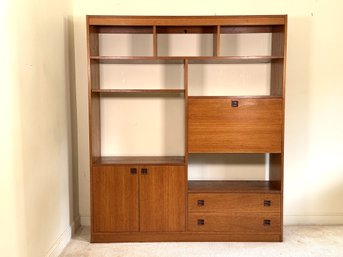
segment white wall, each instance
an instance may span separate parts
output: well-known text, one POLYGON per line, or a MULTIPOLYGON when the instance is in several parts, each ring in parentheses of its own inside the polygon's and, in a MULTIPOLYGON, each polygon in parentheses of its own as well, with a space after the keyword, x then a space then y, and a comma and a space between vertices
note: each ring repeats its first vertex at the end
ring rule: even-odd
POLYGON ((213 0, 201 1, 138 1, 74 0, 75 45, 77 46, 75 54, 76 70, 78 133, 79 186, 81 219, 83 224, 89 224, 89 182, 88 137, 86 36, 85 14, 132 15, 206 15, 289 14, 287 72, 285 156, 285 221, 289 224, 301 223, 306 224, 343 224, 343 206, 341 201, 343 194, 343 151, 341 145, 343 141, 343 122, 340 118, 343 108, 343 103, 340 99, 343 92, 340 60, 343 56, 343 31, 340 26, 343 7, 343 2, 339 0, 306 0, 302 1, 288 0, 264 0, 257 2, 252 0, 234 1, 217 1, 213 0))
POLYGON ((72 151, 71 108, 70 97, 71 75, 69 69, 70 56, 69 47, 74 38, 69 38, 69 30, 73 28, 69 22, 72 15, 72 4, 68 1, 11 0, 13 1, 1 1, 0 11, 1 37, 1 76, 0 113, 1 118, 0 139, 0 153, 2 166, 0 170, 0 201, 1 205, 0 218, 0 226, 2 230, 0 237, 0 256, 12 257, 31 257, 56 256, 70 238, 72 222, 77 214, 78 203, 73 203, 72 184, 72 151))

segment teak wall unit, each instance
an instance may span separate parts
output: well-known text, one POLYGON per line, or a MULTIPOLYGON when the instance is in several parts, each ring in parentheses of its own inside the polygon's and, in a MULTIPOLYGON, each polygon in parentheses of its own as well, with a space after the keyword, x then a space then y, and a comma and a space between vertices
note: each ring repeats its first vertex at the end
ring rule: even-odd
POLYGON ((285 80, 287 29, 287 15, 273 15, 271 16, 87 16, 87 39, 88 59, 91 193, 91 242, 190 241, 282 241, 283 229, 283 180, 285 80), (161 97, 176 95, 184 100, 185 129, 184 156, 103 156, 101 150, 101 102, 106 98, 130 97, 138 95, 142 97, 148 96, 161 97), (267 95, 222 96, 189 95, 189 65, 196 64, 246 65, 270 63, 270 89, 267 95), (212 180, 203 181, 188 180, 188 165, 191 154, 213 154, 269 154, 269 179, 252 181, 212 180), (101 88, 101 65, 108 64, 179 64, 183 66, 183 87, 179 89, 172 88, 152 89, 101 88), (211 54, 206 56, 174 55, 165 56, 159 41, 159 36, 167 34, 209 34, 213 37, 211 54), (99 46, 99 36, 108 34, 142 34, 151 36, 151 48, 147 55, 127 56, 119 54, 113 55, 103 55, 99 46), (222 54, 223 44, 221 37, 230 34, 248 34, 251 33, 267 33, 271 34, 270 53, 266 55, 226 56, 222 54))

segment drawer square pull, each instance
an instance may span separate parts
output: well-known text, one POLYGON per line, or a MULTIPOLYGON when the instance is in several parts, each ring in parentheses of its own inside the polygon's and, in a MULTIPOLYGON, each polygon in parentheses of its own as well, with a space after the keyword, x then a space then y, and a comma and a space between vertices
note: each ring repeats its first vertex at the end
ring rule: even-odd
POLYGON ((269 200, 264 200, 264 206, 267 207, 271 206, 271 201, 269 200))
POLYGON ((204 206, 205 202, 204 200, 197 200, 197 205, 200 206, 204 206))
POLYGON ((239 102, 236 100, 232 100, 231 103, 231 107, 238 107, 239 106, 239 102))
POLYGON ((131 174, 137 174, 137 168, 131 168, 130 171, 131 174))
POLYGON ((271 220, 264 220, 263 223, 264 226, 270 226, 271 224, 271 220))
POLYGON ((198 219, 197 221, 197 225, 201 226, 205 224, 205 223, 204 219, 198 219))

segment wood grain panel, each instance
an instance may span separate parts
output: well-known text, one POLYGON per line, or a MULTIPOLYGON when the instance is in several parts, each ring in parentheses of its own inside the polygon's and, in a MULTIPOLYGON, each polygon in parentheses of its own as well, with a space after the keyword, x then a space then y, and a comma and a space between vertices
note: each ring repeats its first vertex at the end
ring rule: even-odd
POLYGON ((280 233, 280 213, 234 213, 230 214, 216 213, 188 213, 188 223, 187 227, 188 231, 195 232, 205 232, 209 231, 214 232, 222 232, 226 231, 232 233, 280 233), (270 225, 264 225, 265 220, 270 220, 270 225), (204 221, 202 225, 198 225, 199 221, 200 220, 204 221))
POLYGON ((127 242, 281 242, 281 237, 279 233, 246 233, 212 232, 132 232, 130 233, 96 233, 92 234, 91 243, 127 242))
POLYGON ((189 193, 188 196, 188 212, 223 212, 227 213, 238 212, 280 212, 280 194, 263 194, 241 193, 189 193))
POLYGON ((244 25, 281 25, 285 24, 285 19, 286 15, 260 15, 238 16, 104 16, 88 15, 87 19, 90 25, 103 25, 112 26, 110 25, 119 26, 123 25, 127 26, 138 25, 151 26, 155 25, 157 26, 161 25, 172 26, 206 26, 213 25, 211 26, 222 25, 233 25, 237 26, 244 25))
POLYGON ((140 231, 185 231, 185 180, 184 167, 180 166, 140 166, 139 170, 140 174, 140 231), (144 169, 146 169, 146 174, 144 174, 144 169))
POLYGON ((131 174, 131 168, 136 168, 138 167, 124 166, 107 166, 103 167, 93 167, 93 232, 114 232, 135 231, 139 231, 138 200, 138 173, 134 174, 131 174))
POLYGON ((273 153, 277 153, 281 151, 282 106, 282 100, 273 98, 259 99, 220 97, 221 98, 211 97, 198 99, 195 97, 188 100, 188 148, 190 153, 245 153, 265 153, 269 152, 273 153), (238 101, 238 107, 231 107, 232 101, 238 101))

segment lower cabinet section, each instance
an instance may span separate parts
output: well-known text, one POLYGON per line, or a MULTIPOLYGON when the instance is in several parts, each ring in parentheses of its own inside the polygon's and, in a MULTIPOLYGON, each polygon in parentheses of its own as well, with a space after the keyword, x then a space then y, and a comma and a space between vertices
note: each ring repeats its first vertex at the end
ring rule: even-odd
POLYGON ((148 231, 163 232, 178 232, 185 231, 186 227, 185 221, 186 219, 185 202, 186 198, 185 181, 185 171, 184 166, 160 166, 152 165, 146 166, 124 165, 110 165, 106 166, 93 166, 92 177, 92 232, 97 233, 107 233, 148 231))
POLYGON ((181 165, 170 166, 166 165, 128 165, 101 165, 93 167, 92 172, 92 242, 121 242, 174 241, 282 241, 281 193, 267 192, 192 192, 186 193, 186 184, 185 167, 181 165))
POLYGON ((280 233, 280 213, 190 213, 188 216, 188 231, 193 232, 219 232, 242 233, 280 233))

